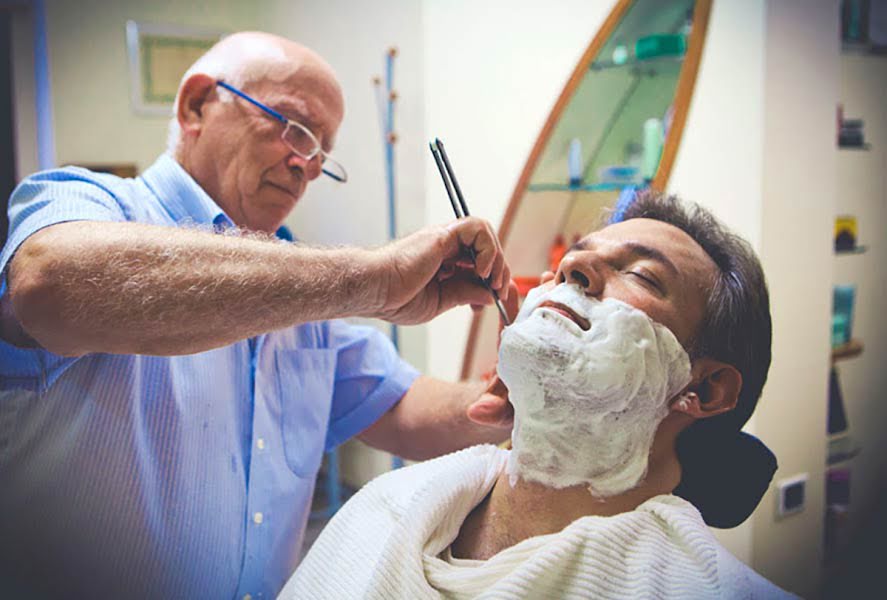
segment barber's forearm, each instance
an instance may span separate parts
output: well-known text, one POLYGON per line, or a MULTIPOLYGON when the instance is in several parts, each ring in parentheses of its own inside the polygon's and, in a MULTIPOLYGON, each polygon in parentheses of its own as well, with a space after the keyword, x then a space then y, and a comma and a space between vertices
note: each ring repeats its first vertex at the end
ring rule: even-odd
POLYGON ((25 331, 46 349, 62 354, 77 355, 93 351, 169 355, 199 352, 300 322, 362 314, 373 301, 362 283, 368 276, 360 271, 367 266, 359 249, 318 250, 257 238, 217 235, 201 231, 138 224, 77 222, 55 225, 35 234, 21 246, 9 269, 10 295, 16 317, 25 331))
POLYGON ((411 460, 424 460, 477 444, 486 443, 500 443, 508 438, 511 430, 479 425, 469 420, 466 414, 467 407, 480 397, 487 385, 478 382, 466 383, 450 383, 428 377, 419 377, 396 406, 360 436, 363 441, 372 446, 411 460))

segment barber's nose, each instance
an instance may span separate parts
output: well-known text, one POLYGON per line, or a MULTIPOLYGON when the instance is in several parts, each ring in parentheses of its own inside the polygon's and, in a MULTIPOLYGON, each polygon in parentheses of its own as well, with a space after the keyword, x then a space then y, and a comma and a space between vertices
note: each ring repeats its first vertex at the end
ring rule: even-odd
POLYGON ((570 283, 579 285, 588 295, 597 295, 602 291, 603 283, 592 253, 583 251, 568 253, 561 261, 555 279, 555 283, 570 283))
POLYGON ((299 168, 303 170, 308 180, 313 180, 320 176, 322 169, 322 160, 319 154, 309 160, 292 152, 287 159, 287 165, 290 169, 295 168, 299 168))

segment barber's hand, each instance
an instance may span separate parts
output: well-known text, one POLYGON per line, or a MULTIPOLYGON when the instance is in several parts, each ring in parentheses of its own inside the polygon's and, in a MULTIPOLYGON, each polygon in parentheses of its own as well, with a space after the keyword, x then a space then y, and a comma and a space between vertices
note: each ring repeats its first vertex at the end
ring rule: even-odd
POLYGON ((371 315, 398 324, 414 324, 423 323, 456 306, 465 304, 484 305, 494 302, 492 296, 477 278, 486 279, 504 302, 508 299, 510 275, 499 241, 490 223, 470 216, 445 225, 428 227, 374 251, 369 285, 376 308, 371 315), (467 248, 473 248, 476 254, 476 267, 468 252, 467 248))
MULTIPOLYGON (((467 415, 470 420, 481 425, 504 428, 512 428, 514 410, 508 398, 508 389, 495 372, 493 377, 479 399, 470 405, 467 410, 467 415)), ((512 280, 509 284, 508 300, 503 303, 509 322, 513 323, 519 308, 518 302, 519 298, 516 284, 512 280)), ((505 325, 500 318, 499 327, 500 336, 505 325)))

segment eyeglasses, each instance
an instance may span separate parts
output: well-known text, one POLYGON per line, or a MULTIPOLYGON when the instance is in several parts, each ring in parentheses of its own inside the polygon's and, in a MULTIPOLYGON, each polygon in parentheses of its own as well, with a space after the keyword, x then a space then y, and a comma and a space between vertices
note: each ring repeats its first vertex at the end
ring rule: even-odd
POLYGON ((297 155, 304 159, 309 161, 319 155, 322 163, 322 173, 341 183, 347 182, 348 177, 345 168, 337 161, 331 157, 324 151, 315 135, 306 127, 298 122, 287 119, 284 115, 251 97, 240 90, 218 79, 216 84, 258 107, 271 116, 285 125, 281 138, 284 143, 297 155))

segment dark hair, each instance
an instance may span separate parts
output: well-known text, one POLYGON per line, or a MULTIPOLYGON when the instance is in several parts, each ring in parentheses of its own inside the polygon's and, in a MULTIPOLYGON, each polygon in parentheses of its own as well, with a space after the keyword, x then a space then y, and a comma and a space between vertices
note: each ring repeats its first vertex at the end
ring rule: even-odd
POLYGON ((722 527, 738 525, 754 510, 767 487, 776 467, 775 458, 761 442, 739 432, 754 411, 766 380, 771 360, 771 322, 768 291, 762 267, 750 244, 723 226, 707 209, 652 190, 644 190, 624 199, 610 219, 610 223, 637 218, 646 218, 663 222, 682 230, 698 243, 714 262, 718 271, 710 290, 701 324, 688 349, 691 359, 709 357, 732 365, 742 374, 742 385, 736 407, 727 413, 698 421, 682 432, 678 439, 677 450, 683 471, 681 483, 674 493, 694 502, 709 524, 722 527))

